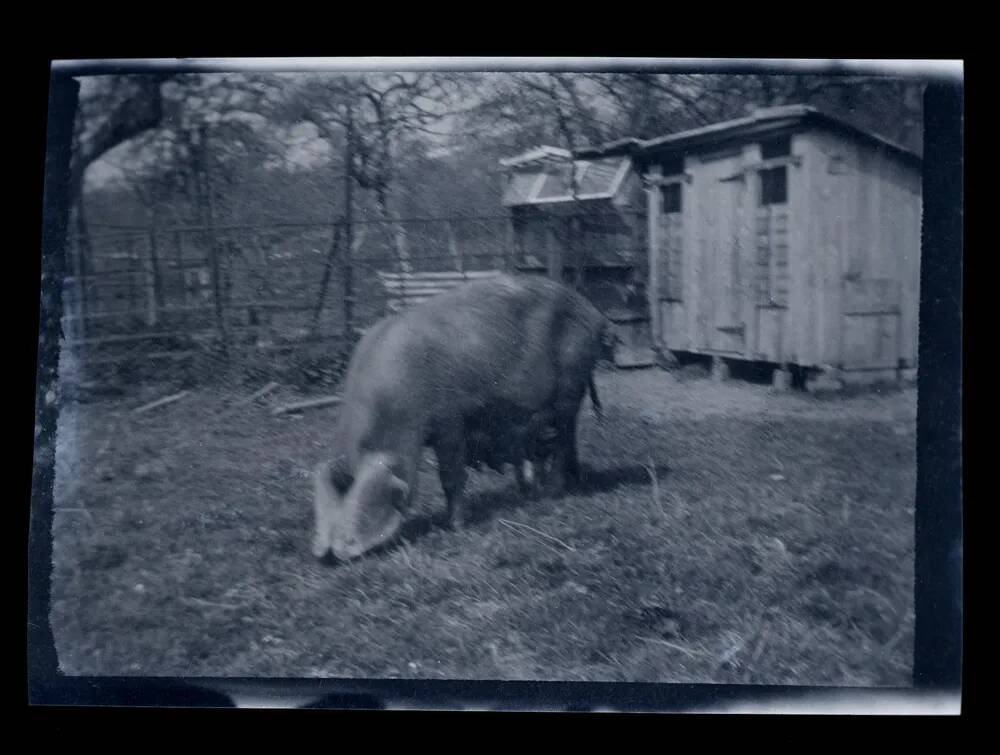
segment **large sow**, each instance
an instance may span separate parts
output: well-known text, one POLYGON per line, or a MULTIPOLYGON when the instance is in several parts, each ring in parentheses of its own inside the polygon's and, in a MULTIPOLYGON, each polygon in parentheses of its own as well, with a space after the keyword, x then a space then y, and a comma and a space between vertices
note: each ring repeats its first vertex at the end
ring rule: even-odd
POLYGON ((424 446, 434 448, 452 527, 463 526, 463 492, 466 476, 466 422, 503 405, 519 417, 537 416, 553 431, 550 489, 557 491, 580 478, 576 439, 577 415, 597 362, 609 341, 609 323, 586 299, 567 287, 545 278, 501 276, 467 284, 378 323, 360 340, 347 370, 340 413, 333 431, 330 460, 317 465, 314 477, 315 532, 312 552, 319 558, 331 551, 339 559, 350 559, 390 540, 397 533, 415 497, 418 467, 424 446))

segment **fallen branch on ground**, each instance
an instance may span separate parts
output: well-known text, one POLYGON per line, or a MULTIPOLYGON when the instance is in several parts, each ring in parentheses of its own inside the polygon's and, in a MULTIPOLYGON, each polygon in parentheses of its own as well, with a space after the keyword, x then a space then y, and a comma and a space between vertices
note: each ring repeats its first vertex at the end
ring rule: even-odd
POLYGON ((264 396, 279 387, 279 383, 275 382, 271 382, 266 385, 248 397, 237 402, 236 406, 248 404, 264 396))
POLYGON ((276 382, 271 382, 249 396, 237 401, 216 415, 212 420, 216 422, 229 415, 237 409, 248 405, 276 389, 280 384, 276 382))
POLYGON ((498 523, 516 531, 520 528, 527 530, 553 542, 557 543, 567 550, 574 552, 576 549, 555 537, 549 535, 525 524, 502 519, 497 519, 498 523))
POLYGON ((79 513, 85 514, 88 518, 93 519, 93 515, 88 509, 79 507, 53 507, 51 511, 56 512, 79 513))
POLYGON ((177 401, 188 395, 191 391, 185 390, 178 393, 164 397, 139 407, 133 410, 132 414, 139 414, 177 401))
POLYGON ((240 609, 243 606, 232 604, 215 602, 192 597, 183 597, 183 596, 178 599, 182 604, 191 607, 195 606, 202 607, 215 607, 230 610, 240 609))
POLYGON ((696 651, 668 641, 655 638, 650 638, 636 635, 634 639, 650 643, 663 645, 684 653, 692 658, 697 657, 713 657, 712 654, 700 651, 696 651))
POLYGON ((318 398, 275 407, 272 411, 272 415, 276 415, 308 409, 340 404, 343 401, 341 396, 337 395, 318 398))

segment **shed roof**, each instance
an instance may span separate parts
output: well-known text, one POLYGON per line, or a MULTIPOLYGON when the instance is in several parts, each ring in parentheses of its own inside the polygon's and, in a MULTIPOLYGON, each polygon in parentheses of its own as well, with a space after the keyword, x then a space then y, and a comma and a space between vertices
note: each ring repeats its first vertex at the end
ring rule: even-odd
POLYGON ((614 198, 620 190, 632 160, 627 156, 600 157, 595 159, 570 161, 570 154, 567 150, 564 157, 548 152, 544 154, 538 150, 528 154, 500 162, 505 167, 513 169, 504 192, 502 202, 504 206, 535 205, 573 201, 570 169, 576 169, 577 191, 576 200, 609 200, 614 198))
POLYGON ((757 110, 749 116, 645 140, 629 138, 575 151, 576 157, 585 158, 623 154, 644 157, 665 152, 672 152, 712 145, 719 142, 756 136, 762 133, 785 127, 816 125, 840 132, 883 148, 903 159, 918 163, 922 160, 918 154, 892 141, 807 105, 790 105, 757 110))

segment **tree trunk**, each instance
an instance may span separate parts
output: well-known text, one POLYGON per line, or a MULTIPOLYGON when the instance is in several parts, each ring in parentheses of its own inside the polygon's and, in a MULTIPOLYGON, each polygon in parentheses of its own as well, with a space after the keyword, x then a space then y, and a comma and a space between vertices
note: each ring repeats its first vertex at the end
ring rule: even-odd
POLYGON ((401 272, 407 273, 412 272, 412 266, 408 249, 405 225, 399 219, 395 218, 389 207, 386 187, 383 183, 376 190, 376 203, 379 216, 384 221, 386 229, 391 229, 393 233, 395 250, 401 272))
POLYGON ((774 79, 769 75, 766 74, 757 76, 762 89, 763 99, 763 104, 766 108, 776 104, 776 96, 774 86, 774 79))
POLYGON ((149 238, 149 279, 147 283, 150 287, 150 309, 148 321, 150 326, 155 326, 159 320, 159 315, 164 306, 164 295, 160 265, 158 245, 158 234, 159 214, 154 203, 151 214, 151 228, 149 238))
POLYGON ((225 357, 228 353, 228 338, 225 317, 219 253, 215 231, 215 222, 210 169, 208 162, 207 137, 207 130, 203 126, 199 143, 200 155, 201 159, 200 163, 203 176, 205 195, 205 208, 208 230, 208 252, 211 269, 216 326, 220 341, 220 349, 225 357))
POLYGON ((345 163, 347 167, 344 178, 344 243, 345 253, 343 257, 344 304, 344 331, 346 336, 350 337, 353 333, 353 313, 354 296, 353 273, 353 220, 354 216, 353 197, 354 176, 352 174, 354 163, 355 143, 354 114, 352 101, 348 98, 347 113, 348 118, 345 151, 345 163))
POLYGON ((344 223, 339 223, 335 226, 333 238, 324 267, 314 312, 312 329, 314 335, 319 335, 321 316, 325 301, 326 294, 335 261, 339 253, 344 223))
POLYGON ((89 275, 92 269, 90 262, 93 256, 93 251, 86 219, 83 199, 82 195, 77 195, 75 202, 74 216, 75 222, 76 247, 75 274, 77 278, 77 312, 72 313, 78 316, 79 332, 81 337, 85 337, 88 330, 88 321, 90 306, 90 280, 89 275))

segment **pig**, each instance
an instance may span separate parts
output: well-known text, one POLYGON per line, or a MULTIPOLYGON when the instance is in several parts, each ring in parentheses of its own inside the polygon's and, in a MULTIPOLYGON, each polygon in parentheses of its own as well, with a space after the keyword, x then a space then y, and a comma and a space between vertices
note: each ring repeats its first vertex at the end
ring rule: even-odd
MULTIPOLYGON (((544 485, 547 466, 554 456, 557 434, 552 413, 540 412, 529 415, 512 404, 502 403, 492 405, 465 419, 466 464, 476 470, 484 466, 503 474, 507 465, 513 466, 521 494, 536 498, 544 485)), ((603 419, 603 409, 592 374, 589 381, 590 400, 599 421, 603 419)))
POLYGON ((544 412, 528 415, 515 406, 495 404, 465 419, 466 465, 474 469, 484 466, 503 474, 506 464, 513 466, 518 486, 522 494, 533 497, 538 493, 538 471, 542 470, 555 453, 554 443, 556 433, 552 417, 544 412))
POLYGON ((359 342, 350 361, 344 381, 341 408, 332 432, 330 456, 314 469, 314 529, 312 552, 321 559, 331 552, 340 560, 355 558, 392 540, 410 511, 415 497, 419 462, 425 445, 434 449, 451 527, 462 528, 465 519, 463 495, 467 462, 467 422, 473 431, 473 455, 504 447, 500 432, 481 420, 500 410, 521 418, 542 417, 551 427, 551 490, 557 494, 580 479, 576 430, 579 409, 607 340, 608 320, 584 298, 568 287, 545 278, 504 275, 468 283, 376 323, 359 342))

